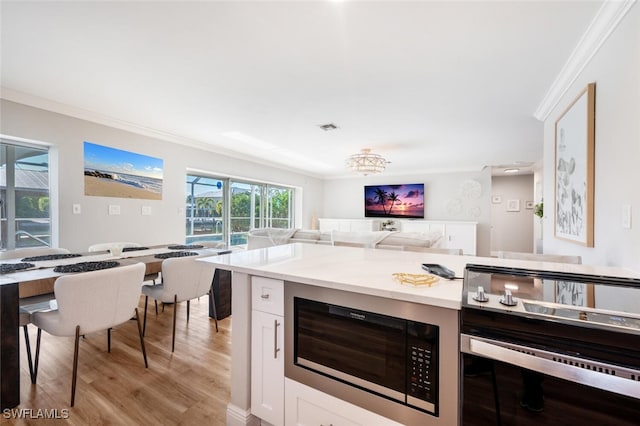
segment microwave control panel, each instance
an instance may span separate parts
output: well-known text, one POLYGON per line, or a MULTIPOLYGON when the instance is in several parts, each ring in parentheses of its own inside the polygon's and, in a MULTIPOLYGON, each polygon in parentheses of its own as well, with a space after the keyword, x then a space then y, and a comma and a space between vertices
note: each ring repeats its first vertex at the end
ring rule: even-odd
POLYGON ((407 341, 407 396, 432 403, 437 407, 438 383, 438 334, 439 328, 436 326, 409 321, 408 326, 407 341))

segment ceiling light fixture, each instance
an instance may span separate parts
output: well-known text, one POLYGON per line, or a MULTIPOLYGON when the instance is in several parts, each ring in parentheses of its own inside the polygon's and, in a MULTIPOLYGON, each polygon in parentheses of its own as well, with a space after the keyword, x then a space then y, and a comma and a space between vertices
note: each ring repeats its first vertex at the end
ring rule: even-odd
POLYGON ((360 153, 352 155, 346 159, 346 165, 353 171, 364 175, 373 174, 377 174, 383 172, 389 162, 378 154, 371 153, 370 149, 364 148, 360 153))
POLYGON ((505 168, 504 173, 512 173, 510 174, 516 173, 520 171, 520 169, 516 168, 508 168, 510 169, 506 169, 505 168))

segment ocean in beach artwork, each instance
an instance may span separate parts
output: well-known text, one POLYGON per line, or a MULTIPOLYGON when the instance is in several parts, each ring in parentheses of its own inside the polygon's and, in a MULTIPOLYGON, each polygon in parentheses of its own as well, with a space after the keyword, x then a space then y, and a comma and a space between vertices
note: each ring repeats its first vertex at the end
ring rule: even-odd
POLYGON ((85 195, 96 196, 158 200, 162 200, 163 166, 163 160, 140 154, 91 143, 84 141, 84 181, 85 195))

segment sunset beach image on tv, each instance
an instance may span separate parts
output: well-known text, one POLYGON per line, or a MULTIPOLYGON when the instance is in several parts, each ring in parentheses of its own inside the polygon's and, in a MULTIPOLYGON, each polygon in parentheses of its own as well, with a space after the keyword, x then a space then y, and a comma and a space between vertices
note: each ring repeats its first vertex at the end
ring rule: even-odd
POLYGON ((163 160, 156 158, 96 144, 84 141, 84 181, 85 195, 94 196, 162 200, 163 166, 163 160))
POLYGON ((383 217, 406 218, 424 218, 424 184, 403 184, 401 185, 373 185, 364 187, 365 209, 365 217, 383 217))

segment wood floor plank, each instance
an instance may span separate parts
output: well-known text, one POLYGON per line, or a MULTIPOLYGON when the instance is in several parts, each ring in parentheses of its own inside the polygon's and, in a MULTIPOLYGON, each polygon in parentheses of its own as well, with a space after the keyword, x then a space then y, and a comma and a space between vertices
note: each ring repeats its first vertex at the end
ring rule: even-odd
MULTIPOLYGON (((219 332, 216 334, 214 321, 208 317, 208 301, 206 297, 191 302, 191 318, 186 322, 186 306, 178 305, 175 352, 171 352, 172 305, 168 306, 156 317, 153 305, 149 306, 145 343, 150 368, 145 369, 135 319, 112 330, 111 353, 107 352, 106 332, 88 335, 81 339, 75 407, 69 408, 70 398, 73 351, 73 338, 56 337, 43 332, 40 363, 37 384, 30 383, 24 338, 21 332, 21 404, 14 409, 14 413, 22 412, 22 418, 7 418, 0 415, 0 425, 32 425, 43 426, 51 424, 80 425, 202 425, 224 425, 226 421, 226 407, 230 397, 230 371, 231 317, 219 321, 219 332), (41 409, 62 417, 67 409, 68 419, 43 419, 41 409)), ((30 325, 29 332, 33 350, 35 350, 36 328, 30 325)), ((141 320, 145 300, 141 297, 140 308, 141 320)))

